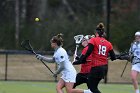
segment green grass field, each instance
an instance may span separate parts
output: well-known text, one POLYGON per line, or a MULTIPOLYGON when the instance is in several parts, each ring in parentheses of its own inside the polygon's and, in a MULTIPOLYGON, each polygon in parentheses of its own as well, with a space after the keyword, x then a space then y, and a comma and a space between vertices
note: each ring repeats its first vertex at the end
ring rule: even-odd
MULTIPOLYGON (((25 82, 21 81, 23 82, 19 81, 0 81, 0 93, 56 93, 55 89, 56 83, 46 82, 27 82, 27 81, 25 82)), ((133 86, 130 84, 100 84, 99 87, 102 93, 134 93, 133 90, 133 86)), ((80 88, 85 89, 86 87, 84 83, 83 85, 81 85, 78 87, 76 88, 80 88)))

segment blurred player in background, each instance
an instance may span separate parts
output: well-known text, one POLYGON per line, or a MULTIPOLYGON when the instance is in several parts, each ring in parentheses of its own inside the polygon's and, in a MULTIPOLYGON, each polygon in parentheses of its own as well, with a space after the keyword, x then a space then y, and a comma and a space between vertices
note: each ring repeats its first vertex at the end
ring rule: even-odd
POLYGON ((64 48, 62 48, 63 43, 62 34, 58 34, 57 36, 53 36, 50 42, 51 42, 51 47, 55 50, 54 54, 52 58, 46 57, 39 54, 36 55, 37 59, 47 62, 56 62, 58 64, 58 68, 54 75, 54 77, 58 76, 56 75, 61 73, 62 75, 58 82, 56 87, 57 93, 64 93, 62 89, 65 87, 67 92, 67 93, 71 93, 71 91, 75 82, 76 75, 76 71, 69 59, 68 55, 64 48))
POLYGON ((135 33, 135 40, 131 45, 129 53, 130 53, 132 64, 131 75, 132 81, 135 91, 135 93, 140 93, 139 91, 138 80, 137 82, 138 75, 140 72, 140 31, 139 31, 135 33))
MULTIPOLYGON (((90 71, 91 67, 91 55, 87 58, 87 62, 85 64, 81 64, 81 69, 79 73, 77 74, 76 78, 76 82, 73 87, 74 88, 79 85, 85 83, 87 84, 88 75, 90 71)), ((84 48, 82 51, 81 55, 85 55, 85 51, 86 52, 88 47, 88 43, 91 37, 91 35, 87 35, 83 37, 82 41, 82 45, 84 48)), ((76 65, 76 62, 74 62, 73 65, 76 65)), ((78 61, 79 58, 80 57, 76 57, 78 61)), ((88 85, 87 86, 88 88, 88 85)))

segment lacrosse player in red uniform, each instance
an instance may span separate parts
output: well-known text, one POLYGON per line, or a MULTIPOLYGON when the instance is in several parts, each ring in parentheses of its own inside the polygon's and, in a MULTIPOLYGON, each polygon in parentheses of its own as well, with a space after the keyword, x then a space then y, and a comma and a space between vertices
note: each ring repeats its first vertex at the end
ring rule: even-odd
MULTIPOLYGON (((85 83, 87 84, 88 75, 90 71, 91 67, 91 55, 87 58, 87 62, 85 64, 81 64, 81 69, 79 73, 77 74, 76 78, 76 82, 73 87, 74 88, 79 85, 85 83)), ((84 49, 83 49, 81 54, 84 55, 85 55, 86 52, 88 47, 88 43, 91 37, 91 35, 88 35, 84 36, 81 42, 82 44, 83 47, 84 45, 84 49)), ((74 62, 73 65, 76 65, 76 62, 74 62)), ((88 88, 88 85, 87 86, 88 88)))
POLYGON ((116 58, 115 59, 115 54, 113 50, 112 44, 103 37, 105 32, 104 31, 104 27, 103 23, 101 23, 97 26, 96 30, 96 34, 95 32, 96 37, 91 39, 90 40, 88 47, 88 49, 86 53, 83 57, 82 61, 84 62, 91 53, 92 57, 92 66, 88 79, 88 85, 90 90, 94 93, 101 93, 98 89, 98 85, 100 81, 104 78, 105 75, 106 77, 108 66, 107 68, 108 60, 108 52, 110 55, 111 60, 115 60, 116 58))
POLYGON ((80 89, 79 92, 78 91, 78 90, 73 91, 73 93, 96 93, 101 93, 98 88, 98 85, 100 81, 104 78, 107 73, 108 66, 107 68, 108 60, 108 54, 110 54, 110 58, 112 61, 116 59, 115 54, 113 50, 112 44, 104 38, 104 27, 103 23, 99 23, 99 26, 98 24, 96 30, 95 35, 96 37, 95 38, 91 38, 88 45, 88 48, 85 55, 82 55, 79 60, 79 62, 80 64, 86 62, 88 56, 91 55, 92 55, 92 62, 91 66, 92 65, 88 78, 88 86, 90 90, 91 91, 84 90, 84 92, 80 92, 80 89))

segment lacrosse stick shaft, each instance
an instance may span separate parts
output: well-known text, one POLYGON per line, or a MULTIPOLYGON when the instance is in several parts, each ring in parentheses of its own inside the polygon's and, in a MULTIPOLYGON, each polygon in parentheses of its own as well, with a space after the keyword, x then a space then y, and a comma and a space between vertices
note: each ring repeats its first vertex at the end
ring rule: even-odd
POLYGON ((36 53, 33 49, 31 52, 36 55, 36 53))
POLYGON ((126 62, 128 63, 126 63, 121 75, 121 77, 122 77, 125 70, 129 61, 126 62))
POLYGON ((46 65, 44 61, 41 60, 41 61, 48 69, 53 75, 55 73, 46 65))
POLYGON ((78 45, 76 45, 75 52, 74 53, 74 57, 73 62, 74 62, 77 55, 77 51, 78 45))
MULTIPOLYGON (((44 61, 40 60, 45 66, 46 67, 47 67, 49 71, 53 74, 55 73, 46 65, 44 61)), ((36 55, 36 52, 32 51, 32 53, 36 55)))
MULTIPOLYGON (((55 73, 46 65, 44 61, 40 60, 45 66, 46 67, 47 67, 49 71, 53 74, 55 73)), ((32 53, 36 55, 36 52, 32 51, 32 53)))
MULTIPOLYGON (((45 66, 46 67, 47 67, 49 71, 53 74, 55 73, 47 66, 49 65, 46 65, 44 61, 40 60, 45 66)), ((36 55, 36 52, 32 51, 32 53, 36 55)))
MULTIPOLYGON (((30 40, 26 40, 21 43, 21 47, 22 47, 28 51, 29 51, 34 54, 37 55, 37 54, 33 49, 29 41, 30 40)), ((44 61, 41 60, 41 61, 48 69, 53 75, 55 73, 46 65, 44 61)))

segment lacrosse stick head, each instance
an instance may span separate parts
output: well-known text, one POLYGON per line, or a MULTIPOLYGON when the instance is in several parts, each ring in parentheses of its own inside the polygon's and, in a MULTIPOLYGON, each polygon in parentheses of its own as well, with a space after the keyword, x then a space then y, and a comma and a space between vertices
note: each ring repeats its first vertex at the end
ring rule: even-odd
POLYGON ((74 36, 74 37, 76 45, 79 45, 81 43, 84 36, 85 35, 78 35, 74 36))
POLYGON ((31 45, 29 40, 25 40, 21 42, 21 47, 35 54, 36 54, 33 49, 31 45))
POLYGON ((21 47, 26 49, 29 50, 30 50, 30 41, 28 40, 23 40, 21 43, 21 47))

